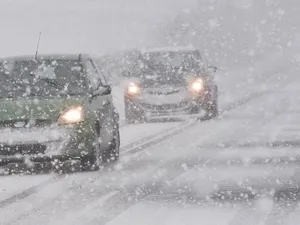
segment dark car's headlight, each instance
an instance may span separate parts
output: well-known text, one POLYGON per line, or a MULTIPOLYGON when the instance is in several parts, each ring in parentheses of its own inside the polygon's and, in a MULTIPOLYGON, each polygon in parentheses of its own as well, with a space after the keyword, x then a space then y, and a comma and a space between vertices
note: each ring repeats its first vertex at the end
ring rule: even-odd
POLYGON ((58 123, 61 124, 72 124, 82 122, 84 120, 84 116, 83 107, 81 106, 75 106, 68 108, 62 112, 58 120, 58 123))
POLYGON ((191 91, 196 92, 201 92, 204 88, 204 83, 202 79, 200 78, 199 78, 195 80, 191 83, 190 87, 191 91))

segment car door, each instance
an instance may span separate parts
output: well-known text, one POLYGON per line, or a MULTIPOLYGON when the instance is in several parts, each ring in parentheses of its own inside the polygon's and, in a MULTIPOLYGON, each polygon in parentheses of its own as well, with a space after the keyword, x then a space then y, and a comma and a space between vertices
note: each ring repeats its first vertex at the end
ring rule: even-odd
POLYGON ((97 124, 99 133, 101 149, 105 149, 107 147, 110 140, 109 129, 108 124, 110 109, 109 99, 107 94, 105 94, 106 87, 103 84, 100 78, 97 70, 93 63, 92 59, 88 58, 85 63, 89 82, 90 84, 90 88, 92 92, 96 93, 98 94, 93 96, 95 97, 90 98, 89 102, 91 110, 95 113, 96 118, 98 119, 98 123, 97 124))
MULTIPOLYGON (((107 145, 111 140, 112 142, 114 135, 115 122, 116 122, 114 119, 114 111, 113 98, 111 93, 109 93, 105 95, 106 99, 105 109, 105 113, 104 130, 102 131, 105 136, 106 141, 107 145)), ((100 80, 103 87, 110 87, 105 76, 103 72, 98 66, 96 62, 92 58, 92 62, 97 72, 98 77, 100 80)))

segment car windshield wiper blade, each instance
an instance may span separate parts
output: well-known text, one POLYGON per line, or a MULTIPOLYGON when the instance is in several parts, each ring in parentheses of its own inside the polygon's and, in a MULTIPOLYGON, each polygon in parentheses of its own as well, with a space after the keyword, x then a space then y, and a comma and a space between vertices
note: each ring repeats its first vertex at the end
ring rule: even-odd
POLYGON ((55 88, 59 90, 63 90, 65 88, 63 87, 65 86, 61 85, 53 80, 45 77, 37 77, 37 79, 45 81, 46 83, 55 88))
POLYGON ((34 76, 36 75, 32 74, 31 75, 36 77, 38 79, 44 81, 52 87, 55 88, 60 91, 64 92, 68 95, 76 95, 78 94, 70 91, 71 90, 66 90, 64 85, 62 85, 58 83, 52 79, 51 79, 44 77, 34 76))

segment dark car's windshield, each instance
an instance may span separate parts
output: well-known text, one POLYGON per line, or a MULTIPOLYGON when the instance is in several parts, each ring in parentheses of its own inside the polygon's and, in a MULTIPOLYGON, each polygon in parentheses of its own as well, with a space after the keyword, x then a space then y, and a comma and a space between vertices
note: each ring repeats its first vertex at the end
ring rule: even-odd
POLYGON ((10 98, 15 98, 26 97, 32 95, 45 96, 43 97, 52 96, 56 96, 64 94, 78 94, 83 93, 86 87, 85 80, 83 75, 81 63, 75 60, 61 59, 48 59, 46 60, 4 60, 0 62, 0 97, 3 98, 9 97, 10 98))
POLYGON ((174 52, 170 51, 172 52, 149 52, 141 54, 140 58, 139 59, 139 66, 142 68, 150 70, 172 69, 191 70, 197 70, 201 69, 205 66, 204 65, 202 61, 201 56, 197 51, 192 51, 174 52))
POLYGON ((146 75, 142 75, 140 78, 140 82, 143 87, 153 87, 172 86, 184 86, 186 85, 186 81, 185 76, 179 73, 173 73, 175 74, 169 73, 165 73, 167 74, 160 74, 146 75))
POLYGON ((147 87, 152 86, 170 85, 174 86, 182 86, 186 84, 185 76, 188 74, 195 74, 203 69, 204 69, 204 63, 202 62, 201 55, 196 51, 186 51, 182 52, 148 52, 140 55, 136 69, 135 73, 140 77, 142 85, 147 87))

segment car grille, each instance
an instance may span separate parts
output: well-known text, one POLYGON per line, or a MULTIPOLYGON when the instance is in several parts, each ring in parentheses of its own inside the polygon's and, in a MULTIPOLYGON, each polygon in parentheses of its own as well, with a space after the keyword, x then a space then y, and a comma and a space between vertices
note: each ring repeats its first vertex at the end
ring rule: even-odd
POLYGON ((44 154, 47 147, 47 146, 42 144, 36 143, 32 144, 22 144, 14 145, 0 144, 0 156, 11 156, 20 154, 21 155, 29 155, 44 154))
POLYGON ((168 104, 156 105, 144 103, 141 104, 143 108, 147 110, 160 111, 175 111, 182 110, 188 107, 189 105, 189 103, 187 102, 181 102, 177 104, 168 104))
POLYGON ((178 93, 181 91, 179 90, 165 91, 155 91, 151 90, 146 92, 153 95, 169 95, 173 94, 178 93))
POLYGON ((0 128, 17 128, 34 127, 39 127, 50 126, 52 122, 51 120, 8 120, 6 121, 0 121, 0 128))

